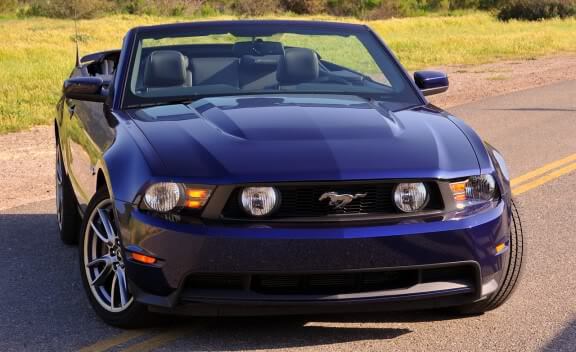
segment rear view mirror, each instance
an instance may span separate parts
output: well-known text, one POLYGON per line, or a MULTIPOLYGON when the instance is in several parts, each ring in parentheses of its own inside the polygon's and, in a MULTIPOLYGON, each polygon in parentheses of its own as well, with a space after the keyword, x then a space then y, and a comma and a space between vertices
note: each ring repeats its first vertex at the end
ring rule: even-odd
POLYGON ((75 77, 69 79, 64 82, 63 92, 66 98, 78 100, 98 102, 105 102, 106 96, 103 92, 104 81, 99 77, 75 77))
POLYGON ((425 96, 437 94, 447 91, 449 84, 448 76, 445 73, 436 71, 419 71, 414 73, 414 79, 416 84, 425 96))

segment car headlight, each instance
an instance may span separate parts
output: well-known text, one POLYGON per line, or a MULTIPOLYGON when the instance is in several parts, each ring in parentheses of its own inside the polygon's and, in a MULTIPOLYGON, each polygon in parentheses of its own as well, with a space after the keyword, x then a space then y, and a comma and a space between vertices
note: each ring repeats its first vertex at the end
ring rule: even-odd
POLYGON ((401 183, 396 186, 394 192, 394 201, 398 209, 404 212, 408 213, 415 212, 422 209, 428 201, 428 193, 426 187, 423 183, 420 182, 416 183, 401 183))
POLYGON ((269 215, 279 206, 280 200, 279 192, 273 187, 247 187, 242 190, 240 199, 243 209, 250 215, 258 217, 269 215))
POLYGON ((451 190, 458 209, 462 209, 468 206, 483 203, 494 200, 497 196, 496 187, 496 183, 492 175, 488 175, 473 176, 465 180, 456 182, 450 183, 451 190))
POLYGON ((171 211, 178 208, 202 209, 211 195, 211 188, 195 187, 189 187, 185 185, 171 182, 159 182, 148 187, 143 198, 144 205, 148 209, 163 213, 171 211))

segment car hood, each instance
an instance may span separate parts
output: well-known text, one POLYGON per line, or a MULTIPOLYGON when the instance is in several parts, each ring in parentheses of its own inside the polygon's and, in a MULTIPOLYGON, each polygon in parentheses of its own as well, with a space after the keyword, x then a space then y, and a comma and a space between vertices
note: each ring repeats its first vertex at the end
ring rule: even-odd
POLYGON ((423 107, 393 112, 376 103, 352 96, 260 96, 254 97, 239 96, 201 99, 189 105, 178 104, 128 111, 160 157, 163 169, 152 171, 159 176, 190 178, 196 182, 219 184, 281 181, 346 180, 398 178, 456 178, 479 173, 479 165, 473 148, 461 130, 442 113, 423 107))

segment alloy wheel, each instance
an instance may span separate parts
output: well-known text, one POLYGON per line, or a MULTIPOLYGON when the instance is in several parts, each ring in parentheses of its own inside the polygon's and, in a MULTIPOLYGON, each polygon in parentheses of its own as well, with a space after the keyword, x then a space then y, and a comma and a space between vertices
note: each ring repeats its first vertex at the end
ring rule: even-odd
POLYGON ((107 311, 117 313, 125 310, 133 303, 133 297, 128 288, 122 251, 114 220, 114 213, 112 209, 112 203, 111 199, 105 199, 96 206, 90 215, 86 228, 83 254, 85 273, 91 292, 98 303, 107 311))

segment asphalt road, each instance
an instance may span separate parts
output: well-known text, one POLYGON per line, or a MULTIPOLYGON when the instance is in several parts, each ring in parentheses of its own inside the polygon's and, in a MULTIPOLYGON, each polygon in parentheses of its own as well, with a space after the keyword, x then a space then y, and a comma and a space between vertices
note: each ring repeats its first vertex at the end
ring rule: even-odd
POLYGON ((502 308, 483 315, 463 319, 432 312, 372 314, 290 318, 214 319, 169 319, 163 328, 125 332, 106 326, 92 312, 81 286, 77 261, 77 249, 59 243, 53 201, 43 201, 0 212, 0 347, 0 351, 57 351, 78 350, 145 351, 153 349, 159 351, 279 350, 358 351, 481 351, 492 350, 515 351, 576 351, 576 157, 562 166, 557 163, 545 169, 540 167, 576 154, 576 80, 510 94, 450 109, 454 113, 468 121, 485 139, 502 151, 514 178, 539 169, 517 195, 527 243, 527 260, 523 279, 513 298, 502 308))

